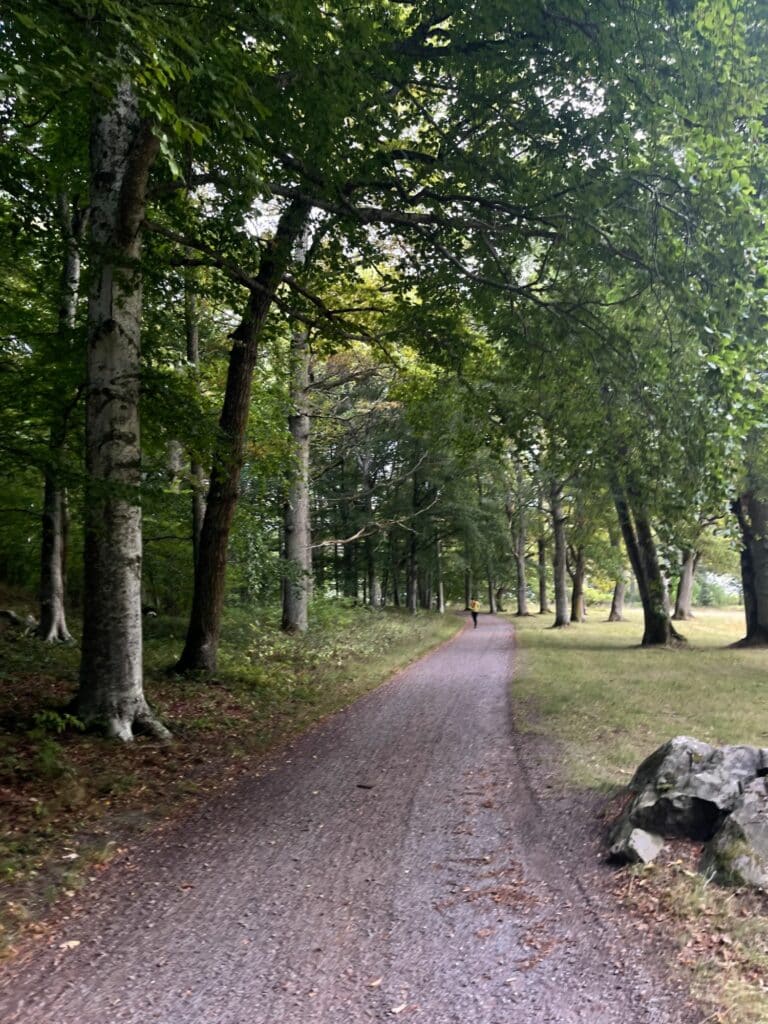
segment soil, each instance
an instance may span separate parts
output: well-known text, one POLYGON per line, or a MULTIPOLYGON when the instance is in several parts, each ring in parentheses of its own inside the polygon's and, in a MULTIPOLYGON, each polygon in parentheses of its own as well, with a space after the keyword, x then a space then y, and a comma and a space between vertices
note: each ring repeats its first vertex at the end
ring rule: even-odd
POLYGON ((600 855, 599 797, 563 791, 550 746, 515 732, 509 686, 514 655, 512 629, 506 621, 482 615, 479 624, 396 676, 390 683, 319 725, 183 820, 139 842, 116 860, 3 972, 0 1017, 7 1024, 150 1024, 321 1024, 418 1020, 433 1024, 689 1024, 702 1017, 666 969, 665 954, 622 913, 613 894, 614 876, 600 855))

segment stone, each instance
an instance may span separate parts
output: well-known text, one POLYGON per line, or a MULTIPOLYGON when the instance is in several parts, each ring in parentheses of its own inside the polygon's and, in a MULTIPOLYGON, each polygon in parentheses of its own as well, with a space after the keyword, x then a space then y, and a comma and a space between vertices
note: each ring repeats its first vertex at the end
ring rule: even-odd
POLYGON ((663 848, 664 842, 662 837, 635 827, 628 820, 623 819, 612 833, 609 854, 610 859, 623 863, 649 863, 657 857, 663 848))
POLYGON ((763 776, 747 785, 730 814, 716 834, 704 849, 700 865, 702 873, 722 884, 751 887, 768 890, 768 780, 763 776))
POLYGON ((625 813, 625 818, 633 827, 668 837, 680 836, 705 841, 712 837, 735 806, 745 788, 756 778, 768 772, 768 750, 749 746, 728 746, 717 748, 687 736, 678 736, 661 746, 640 765, 629 785, 630 790, 637 794, 625 813))

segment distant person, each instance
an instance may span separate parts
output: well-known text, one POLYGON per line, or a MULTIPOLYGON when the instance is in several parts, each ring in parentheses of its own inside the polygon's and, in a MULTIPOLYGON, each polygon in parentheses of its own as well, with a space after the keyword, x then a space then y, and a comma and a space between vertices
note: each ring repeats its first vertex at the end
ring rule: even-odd
POLYGON ((479 603, 477 599, 473 599, 470 603, 470 609, 474 625, 473 628, 477 629, 478 619, 478 614, 480 607, 479 603))

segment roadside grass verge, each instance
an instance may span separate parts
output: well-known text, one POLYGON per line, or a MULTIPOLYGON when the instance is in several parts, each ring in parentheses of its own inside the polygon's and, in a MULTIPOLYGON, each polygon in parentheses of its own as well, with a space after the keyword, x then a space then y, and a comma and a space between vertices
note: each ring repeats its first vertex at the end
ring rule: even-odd
POLYGON ((132 744, 122 744, 80 731, 64 710, 76 687, 79 650, 76 646, 50 647, 31 637, 7 632, 0 637, 0 876, 4 897, 0 912, 0 953, 10 951, 22 931, 44 930, 39 918, 55 897, 73 897, 132 836, 176 815, 186 806, 253 767, 268 751, 382 683, 393 673, 455 634, 463 622, 458 616, 416 615, 351 607, 343 603, 316 601, 312 625, 305 636, 287 636, 277 631, 277 609, 230 609, 226 617, 219 669, 214 678, 180 679, 164 674, 180 650, 185 622, 163 617, 147 620, 145 631, 145 684, 148 697, 175 737, 168 745, 140 737, 132 744))
MULTIPOLYGON (((512 687, 518 727, 554 737, 563 752, 563 782, 612 794, 627 783, 640 761, 665 740, 684 733, 715 744, 738 743, 768 746, 768 649, 728 649, 745 631, 742 609, 697 609, 695 620, 679 624, 690 645, 676 650, 643 650, 638 646, 642 630, 641 612, 630 608, 626 623, 608 624, 602 609, 593 609, 588 623, 552 631, 549 617, 514 620, 518 630, 517 674, 512 687)), ((664 859, 648 868, 623 870, 617 877, 617 893, 647 925, 675 938, 679 962, 690 971, 695 994, 712 1008, 711 1024, 764 1024, 768 1019, 768 900, 762 895, 708 885, 695 871, 700 845, 671 842, 664 859)))

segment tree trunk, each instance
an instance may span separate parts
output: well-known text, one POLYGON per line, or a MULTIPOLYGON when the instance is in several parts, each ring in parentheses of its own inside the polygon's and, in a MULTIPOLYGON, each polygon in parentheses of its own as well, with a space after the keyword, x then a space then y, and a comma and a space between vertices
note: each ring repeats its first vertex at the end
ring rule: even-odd
POLYGON ((692 608, 692 602, 694 578, 699 555, 692 549, 685 549, 682 553, 682 562, 680 576, 677 589, 673 619, 680 621, 693 619, 692 608))
POLYGON ((611 607, 608 618, 608 622, 619 622, 624 621, 623 615, 626 590, 626 581, 623 575, 615 581, 615 583, 611 607))
POLYGON ((294 331, 291 342, 292 383, 290 396, 293 411, 289 418, 289 427, 296 455, 296 468, 284 511, 285 557, 289 571, 285 577, 283 589, 283 608, 281 628, 287 632, 305 632, 308 625, 308 609, 310 597, 312 562, 309 479, 310 457, 310 416, 309 407, 310 353, 307 331, 294 331))
POLYGON ((583 623, 586 618, 584 587, 586 564, 583 546, 580 545, 574 553, 572 579, 571 611, 570 618, 571 623, 583 623))
POLYGON ((142 302, 139 264, 148 175, 158 149, 158 141, 139 114, 137 101, 130 83, 122 81, 107 111, 95 119, 91 137, 90 164, 91 277, 88 335, 86 413, 86 509, 84 575, 84 625, 79 689, 74 704, 76 714, 87 723, 102 725, 109 734, 129 741, 135 729, 145 729, 162 738, 170 735, 151 712, 143 694, 141 591, 142 532, 139 493, 141 478, 139 424, 140 332, 142 302))
POLYGON ((192 606, 184 649, 175 667, 177 672, 202 671, 212 672, 216 669, 223 603, 229 535, 238 496, 253 377, 261 334, 277 288, 289 263, 293 246, 303 229, 310 209, 305 202, 294 201, 282 212, 274 238, 261 259, 257 279, 242 321, 233 335, 224 401, 219 423, 219 437, 212 468, 200 540, 192 606))
MULTIPOLYGON (((624 608, 626 592, 626 574, 623 568, 616 577, 610 611, 607 622, 619 622, 624 621, 624 608)), ((609 536, 612 549, 619 549, 621 545, 621 537, 615 528, 609 528, 609 536)))
MULTIPOLYGON (((191 518, 192 536, 193 567, 197 566, 199 555, 200 538, 205 511, 204 485, 204 475, 202 467, 193 456, 190 463, 190 472, 192 491, 191 518)), ((192 270, 187 270, 185 281, 185 321, 186 353, 188 362, 195 367, 199 367, 199 326, 197 312, 197 301, 192 270)))
MULTIPOLYGON (((41 537, 40 609, 37 635, 47 643, 68 642, 72 640, 66 623, 65 606, 66 497, 60 478, 69 415, 78 396, 74 396, 64 409, 55 414, 50 433, 48 458, 44 473, 44 490, 41 537)), ((81 209, 77 200, 71 203, 68 197, 62 194, 58 198, 58 217, 64 245, 58 316, 59 333, 67 348, 71 348, 71 335, 75 327, 81 275, 81 242, 87 219, 87 212, 81 209)))
POLYGON ((464 573, 464 589, 465 611, 470 611, 470 604, 472 597, 472 573, 470 568, 465 568, 464 573))
POLYGON ((395 536, 392 530, 388 532, 391 569, 391 581, 393 604, 394 608, 401 608, 400 563, 397 552, 397 545, 395 536))
POLYGON ((417 544, 415 536, 412 535, 409 542, 406 587, 406 606, 409 612, 416 614, 418 606, 418 576, 417 553, 417 544))
POLYGON ((665 592, 664 581, 658 559, 650 525, 642 503, 633 491, 625 492, 618 482, 614 482, 613 489, 616 508, 622 533, 638 586, 644 614, 644 631, 642 641, 642 646, 667 646, 684 642, 673 626, 665 602, 665 592))
POLYGON ((437 591, 437 609, 438 614, 444 614, 446 609, 445 602, 444 583, 442 571, 442 546, 441 542, 438 538, 436 541, 436 569, 437 591))
POLYGON ((488 567, 487 586, 488 594, 489 614, 496 614, 497 609, 495 597, 495 585, 492 573, 492 569, 490 565, 488 567))
POLYGON ((737 518, 742 536, 741 567, 746 623, 746 636, 733 646, 762 646, 768 644, 768 502, 758 497, 753 490, 742 494, 732 505, 732 509, 737 518))
POLYGON ((508 516, 513 539, 513 544, 516 569, 516 592, 517 606, 516 615, 520 617, 528 615, 527 592, 527 561, 526 556, 527 532, 526 513, 523 492, 523 477, 522 468, 518 462, 516 469, 516 475, 517 489, 514 504, 508 504, 508 516))
POLYGON ((538 580, 539 614, 550 614, 551 610, 548 603, 546 541, 540 536, 537 541, 538 567, 537 565, 538 580))
POLYGON ((553 484, 550 493, 550 509, 553 526, 554 552, 553 557, 553 571, 555 595, 555 617, 554 628, 567 628, 570 624, 568 601, 567 578, 567 550, 565 532, 565 517, 562 506, 562 490, 559 484, 553 484))
POLYGON ((521 523, 515 539, 515 558, 517 574, 517 583, 516 587, 517 607, 516 615, 520 617, 529 616, 527 590, 527 565, 525 548, 526 544, 526 538, 523 525, 521 523))

